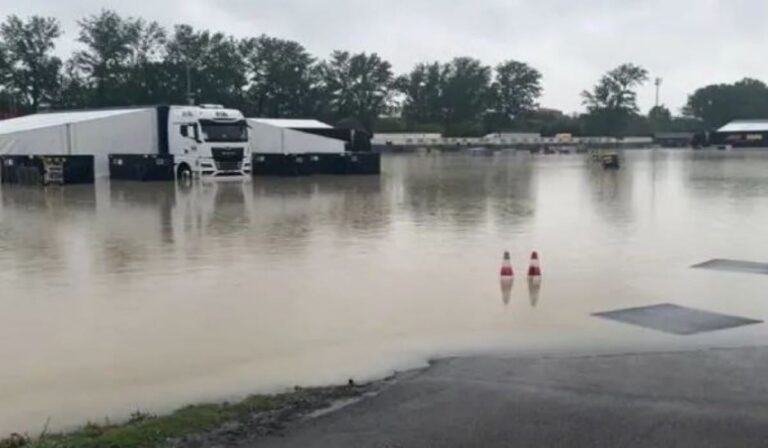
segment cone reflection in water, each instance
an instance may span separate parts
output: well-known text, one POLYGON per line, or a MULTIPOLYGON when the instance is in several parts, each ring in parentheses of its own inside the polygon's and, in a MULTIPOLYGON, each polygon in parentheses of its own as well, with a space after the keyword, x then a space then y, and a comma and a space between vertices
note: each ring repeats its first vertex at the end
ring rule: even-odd
POLYGON ((539 276, 528 277, 528 286, 530 303, 532 308, 535 308, 539 302, 541 285, 541 277, 539 276))
POLYGON ((512 276, 501 276, 500 283, 502 295, 502 300, 505 305, 509 305, 511 298, 511 293, 513 288, 514 280, 512 276))
POLYGON ((504 253, 501 270, 500 271, 501 278, 508 277, 512 278, 514 274, 511 262, 511 257, 509 252, 505 251, 504 253))

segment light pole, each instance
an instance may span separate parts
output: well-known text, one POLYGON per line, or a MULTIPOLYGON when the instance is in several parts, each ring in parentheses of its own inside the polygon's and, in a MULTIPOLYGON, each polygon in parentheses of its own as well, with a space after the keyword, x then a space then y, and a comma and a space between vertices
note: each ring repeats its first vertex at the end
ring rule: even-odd
POLYGON ((192 94, 191 79, 191 67, 188 58, 186 61, 186 91, 187 101, 189 105, 194 105, 194 99, 192 94))
POLYGON ((654 82, 655 86, 655 107, 659 107, 660 95, 660 88, 663 81, 663 79, 659 77, 657 77, 654 82))

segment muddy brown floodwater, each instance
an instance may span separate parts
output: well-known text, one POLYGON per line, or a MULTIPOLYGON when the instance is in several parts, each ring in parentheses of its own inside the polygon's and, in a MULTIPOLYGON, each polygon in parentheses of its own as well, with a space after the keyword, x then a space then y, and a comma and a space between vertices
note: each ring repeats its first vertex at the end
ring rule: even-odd
POLYGON ((382 177, 322 177, 215 181, 183 189, 164 183, 113 183, 46 189, 1 186, 0 200, 0 435, 13 431, 38 432, 49 417, 52 429, 94 420, 122 418, 138 408, 159 413, 189 402, 225 399, 247 393, 378 378, 394 370, 422 366, 429 358, 484 353, 545 353, 652 350, 762 343, 768 335, 768 327, 758 325, 683 337, 591 317, 591 313, 666 302, 761 320, 768 319, 767 276, 692 270, 691 265, 717 257, 768 262, 768 153, 647 150, 627 152, 621 171, 604 171, 581 156, 510 156, 417 155, 384 157, 382 177), (532 249, 541 255, 543 278, 540 288, 530 288, 523 276, 532 249), (498 275, 503 250, 510 250, 517 278, 509 292, 500 287, 498 275))

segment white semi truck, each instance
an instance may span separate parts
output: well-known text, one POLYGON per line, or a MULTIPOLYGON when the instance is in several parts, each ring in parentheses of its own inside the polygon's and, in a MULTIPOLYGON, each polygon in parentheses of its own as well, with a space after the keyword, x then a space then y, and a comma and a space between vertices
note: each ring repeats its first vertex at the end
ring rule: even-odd
POLYGON ((57 170, 74 177, 88 178, 82 165, 92 160, 91 179, 111 176, 120 179, 151 180, 167 180, 176 177, 205 176, 251 175, 251 161, 247 122, 240 111, 215 105, 195 106, 163 106, 41 113, 0 122, 0 158, 4 182, 9 181, 5 177, 16 176, 19 166, 28 167, 27 171, 38 169, 47 173, 58 163, 62 165, 57 170))
POLYGON ((251 171, 251 161, 248 130, 248 125, 242 113, 234 109, 228 109, 215 105, 205 105, 201 106, 170 106, 168 118, 168 137, 169 153, 175 156, 175 171, 178 176, 197 174, 208 176, 239 175, 249 175, 251 171))

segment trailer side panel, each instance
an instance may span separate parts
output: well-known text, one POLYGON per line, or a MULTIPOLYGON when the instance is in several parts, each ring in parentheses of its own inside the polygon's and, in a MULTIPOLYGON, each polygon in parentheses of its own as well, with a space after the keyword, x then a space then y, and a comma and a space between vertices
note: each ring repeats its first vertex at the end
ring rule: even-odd
POLYGON ((345 149, 345 142, 340 140, 264 123, 251 119, 249 120, 251 149, 251 153, 282 154, 332 153, 343 153, 345 149))
POLYGON ((66 134, 63 126, 45 127, 44 128, 0 134, 0 155, 25 155, 48 154, 66 155, 66 134))
POLYGON ((70 124, 72 141, 71 148, 73 155, 94 155, 94 173, 97 178, 104 178, 109 176, 109 154, 159 154, 159 144, 156 109, 138 109, 129 113, 70 124))

